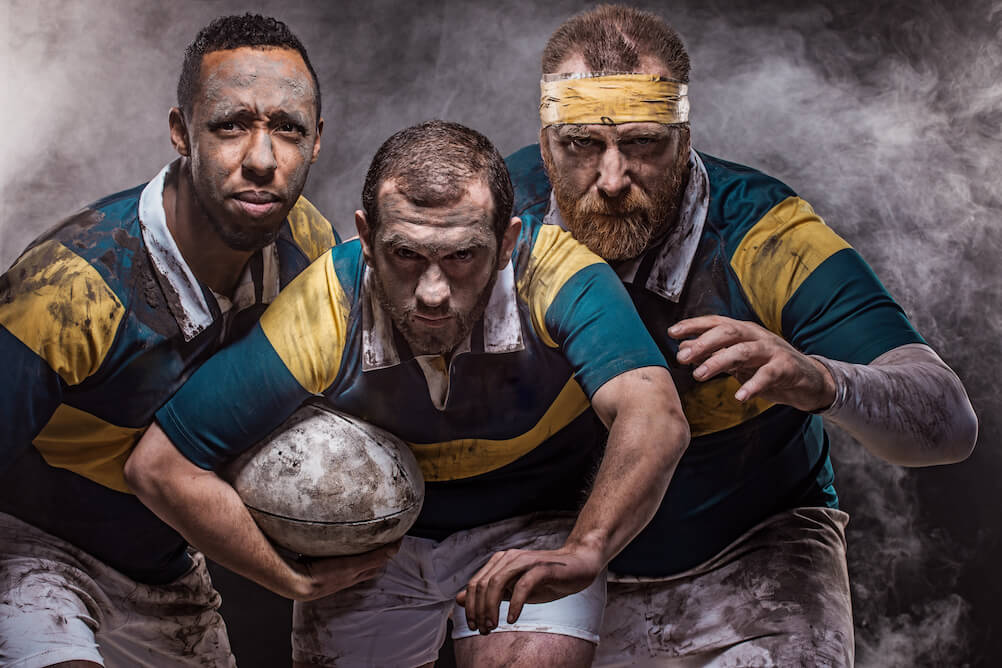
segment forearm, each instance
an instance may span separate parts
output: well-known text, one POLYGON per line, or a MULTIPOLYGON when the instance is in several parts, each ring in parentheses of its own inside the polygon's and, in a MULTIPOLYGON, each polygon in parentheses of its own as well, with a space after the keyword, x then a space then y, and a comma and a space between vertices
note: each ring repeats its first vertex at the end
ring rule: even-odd
POLYGON ((186 460, 175 450, 158 426, 152 425, 126 465, 126 479, 138 498, 160 518, 180 533, 187 541, 216 562, 278 594, 290 598, 302 598, 308 595, 308 580, 280 556, 261 532, 234 489, 214 473, 200 469, 186 460), (162 439, 174 453, 164 456, 163 442, 158 454, 151 454, 146 448, 153 439, 162 439))
POLYGON ((689 442, 689 430, 676 394, 671 386, 671 392, 660 393, 653 390, 626 394, 626 400, 621 401, 612 420, 605 452, 591 491, 580 513, 567 543, 596 550, 601 557, 603 565, 608 564, 650 521, 660 504, 676 467, 689 442))
POLYGON ((910 466, 919 466, 950 463, 965 459, 975 446, 978 430, 977 419, 961 382, 954 372, 927 345, 909 344, 889 351, 867 365, 852 364, 815 356, 830 372, 836 384, 836 400, 822 415, 848 432, 874 454, 892 463, 910 466))

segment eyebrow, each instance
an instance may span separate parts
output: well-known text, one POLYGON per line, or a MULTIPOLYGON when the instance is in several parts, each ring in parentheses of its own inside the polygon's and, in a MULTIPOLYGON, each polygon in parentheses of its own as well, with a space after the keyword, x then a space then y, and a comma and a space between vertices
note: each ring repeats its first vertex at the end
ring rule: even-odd
MULTIPOLYGON (((209 114, 208 123, 214 123, 232 120, 246 120, 258 118, 258 114, 252 109, 244 105, 238 106, 226 106, 215 110, 209 114)), ((299 113, 280 110, 268 115, 270 124, 292 123, 305 129, 309 127, 309 122, 299 113)))
POLYGON ((382 237, 382 243, 388 247, 393 248, 405 247, 415 249, 431 251, 438 253, 450 254, 461 251, 468 250, 470 251, 489 247, 489 243, 486 240, 478 238, 473 238, 462 244, 452 247, 438 242, 426 243, 419 243, 399 233, 391 232, 382 237))
POLYGON ((567 124, 557 127, 556 130, 558 137, 571 139, 580 138, 590 138, 591 134, 588 130, 580 126, 567 124))

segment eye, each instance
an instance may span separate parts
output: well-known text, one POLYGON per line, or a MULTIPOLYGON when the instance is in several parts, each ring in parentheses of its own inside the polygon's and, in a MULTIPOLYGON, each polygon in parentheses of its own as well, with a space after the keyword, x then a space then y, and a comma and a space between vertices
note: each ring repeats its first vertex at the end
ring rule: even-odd
POLYGON ((236 121, 220 121, 212 124, 210 127, 212 131, 222 134, 235 134, 242 128, 236 121))
POLYGON ((468 261, 473 259, 474 253, 472 249, 461 249, 449 255, 449 259, 460 261, 468 261))
POLYGON ((280 123, 276 129, 278 133, 289 134, 305 135, 305 128, 293 122, 280 123))
POLYGON ((398 258, 409 261, 418 259, 420 256, 415 252, 408 248, 404 247, 398 247, 394 249, 394 253, 398 258))
POLYGON ((581 148, 585 148, 593 146, 595 142, 592 138, 588 137, 576 137, 578 138, 573 138, 569 141, 574 147, 581 148))

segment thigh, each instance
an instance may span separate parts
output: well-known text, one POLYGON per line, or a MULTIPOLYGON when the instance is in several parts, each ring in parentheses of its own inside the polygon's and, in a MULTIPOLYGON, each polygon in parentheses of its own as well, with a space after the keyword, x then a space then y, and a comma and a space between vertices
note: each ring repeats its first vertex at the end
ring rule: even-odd
POLYGON ((102 616, 92 595, 95 586, 85 573, 68 564, 48 559, 14 556, 9 554, 0 555, 0 664, 31 668, 72 661, 87 661, 104 666, 96 635, 102 616))
POLYGON ((486 636, 470 636, 456 640, 454 644, 456 663, 460 668, 536 668, 540 666, 551 668, 586 668, 591 665, 595 650, 595 644, 580 638, 548 632, 538 632, 500 633, 495 631, 486 636))
POLYGON ((851 607, 845 557, 844 528, 847 516, 839 511, 820 508, 804 508, 781 514, 761 524, 704 565, 661 582, 618 582, 609 584, 609 602, 595 666, 634 665, 688 666, 694 659, 701 665, 773 665, 852 666, 853 642, 851 607))
MULTIPOLYGON (((587 666, 591 664, 605 606, 605 579, 603 575, 582 591, 547 603, 525 605, 518 620, 510 625, 507 621, 508 601, 501 602, 498 628, 484 637, 468 627, 464 608, 456 604, 452 614, 456 655, 459 666, 587 666)), ((474 530, 486 539, 478 563, 482 564, 495 551, 509 549, 551 549, 562 545, 573 523, 573 517, 540 515, 517 518, 474 530)), ((474 568, 465 574, 467 579, 474 574, 474 568)))
POLYGON ((435 661, 445 637, 446 623, 453 603, 451 595, 442 592, 434 575, 430 555, 431 541, 406 536, 400 549, 380 576, 316 601, 294 604, 293 635, 293 659, 300 664, 328 666, 418 666, 435 661))
POLYGON ((115 612, 115 628, 99 636, 101 648, 109 666, 156 668, 220 667, 235 666, 224 622, 218 611, 221 599, 212 585, 204 558, 200 553, 193 553, 193 566, 187 573, 174 581, 163 585, 145 585, 125 578, 107 587, 115 612))

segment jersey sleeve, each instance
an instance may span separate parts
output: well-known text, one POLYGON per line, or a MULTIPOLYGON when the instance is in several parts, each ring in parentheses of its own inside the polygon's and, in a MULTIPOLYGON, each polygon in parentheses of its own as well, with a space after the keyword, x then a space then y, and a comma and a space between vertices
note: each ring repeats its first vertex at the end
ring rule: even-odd
POLYGON ((603 260, 579 243, 568 233, 555 226, 543 225, 539 230, 521 289, 526 293, 534 326, 546 345, 560 348, 574 369, 575 378, 589 397, 610 379, 624 372, 647 366, 667 366, 663 356, 642 322, 618 276, 603 260))
POLYGON ((303 196, 300 196, 287 217, 293 240, 310 262, 314 261, 332 247, 340 243, 340 238, 332 224, 324 217, 316 207, 303 196))
POLYGON ((338 374, 347 337, 349 306, 332 264, 331 255, 327 253, 314 262, 279 295, 247 336, 216 354, 198 369, 179 391, 157 413, 158 423, 180 452, 201 468, 212 469, 242 452, 263 438, 295 411, 308 397, 322 393, 333 384, 338 374))
POLYGON ((64 389, 79 384, 95 373, 104 361, 113 343, 125 312, 122 302, 94 267, 57 241, 48 240, 30 249, 0 279, 0 352, 6 372, 15 381, 3 383, 0 389, 0 418, 4 425, 5 436, 0 446, 0 470, 4 469, 40 432, 61 402, 64 389))
POLYGON ((824 223, 807 203, 796 197, 790 197, 777 205, 749 230, 733 255, 731 263, 754 308, 766 327, 783 337, 801 351, 853 363, 866 364, 885 352, 901 345, 924 342, 903 312, 859 254, 824 223))

